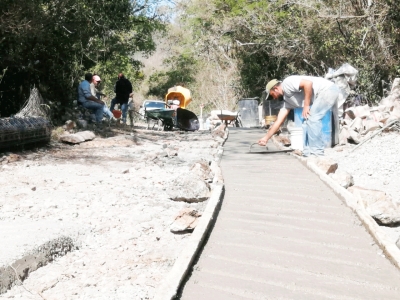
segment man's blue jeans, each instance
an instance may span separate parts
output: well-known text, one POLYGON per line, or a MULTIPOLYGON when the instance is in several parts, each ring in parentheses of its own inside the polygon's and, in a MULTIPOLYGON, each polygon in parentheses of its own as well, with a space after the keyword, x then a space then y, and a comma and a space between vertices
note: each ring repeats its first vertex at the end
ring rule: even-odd
MULTIPOLYGON (((122 119, 123 123, 126 123, 126 120, 128 108, 128 103, 122 103, 121 106, 122 115, 122 119)), ((120 102, 115 98, 111 100, 110 111, 113 111, 116 104, 120 102)))
POLYGON ((110 120, 113 116, 113 115, 112 113, 106 105, 104 105, 103 108, 103 112, 110 120))
POLYGON ((322 120, 326 113, 333 108, 337 101, 339 96, 339 87, 334 85, 329 88, 321 92, 315 100, 311 107, 310 112, 308 119, 304 121, 302 125, 303 129, 303 156, 308 156, 312 155, 319 156, 323 156, 324 152, 325 144, 323 139, 322 124, 322 120))
POLYGON ((103 116, 103 109, 104 105, 93 101, 87 101, 83 103, 82 102, 82 106, 90 110, 93 110, 96 118, 96 122, 99 123, 101 123, 103 116))

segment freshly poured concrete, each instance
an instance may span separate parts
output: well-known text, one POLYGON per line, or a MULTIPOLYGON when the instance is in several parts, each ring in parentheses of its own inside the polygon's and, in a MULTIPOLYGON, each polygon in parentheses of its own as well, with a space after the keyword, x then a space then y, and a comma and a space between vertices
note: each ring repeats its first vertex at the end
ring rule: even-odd
MULTIPOLYGON (((360 299, 400 299, 400 272, 384 255, 354 213, 313 173, 292 156, 285 154, 248 154, 249 145, 259 139, 264 133, 260 130, 239 129, 230 131, 221 165, 225 183, 225 195, 220 213, 210 237, 181 294, 181 299, 360 299)), ((274 148, 270 142, 270 150, 274 148)))

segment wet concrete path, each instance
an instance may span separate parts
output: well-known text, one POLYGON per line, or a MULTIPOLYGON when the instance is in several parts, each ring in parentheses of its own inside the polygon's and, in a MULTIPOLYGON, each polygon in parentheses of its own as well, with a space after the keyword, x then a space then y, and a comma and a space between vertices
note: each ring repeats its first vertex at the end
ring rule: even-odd
POLYGON ((225 196, 215 225, 202 253, 182 291, 180 298, 185 300, 260 299, 400 299, 400 271, 391 264, 354 214, 314 173, 309 170, 297 159, 287 154, 248 154, 249 145, 263 136, 264 132, 258 129, 241 129, 231 129, 226 143, 221 165, 225 182, 225 196))

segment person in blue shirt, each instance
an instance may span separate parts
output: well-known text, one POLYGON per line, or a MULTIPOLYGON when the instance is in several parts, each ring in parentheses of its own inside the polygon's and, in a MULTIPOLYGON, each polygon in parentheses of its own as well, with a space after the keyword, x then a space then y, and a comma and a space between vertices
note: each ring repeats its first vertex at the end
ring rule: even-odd
POLYGON ((93 75, 90 73, 86 73, 85 76, 85 80, 81 82, 78 88, 78 102, 84 107, 90 110, 94 111, 94 113, 96 117, 96 123, 101 126, 101 122, 103 117, 103 111, 105 103, 94 96, 92 95, 90 87, 90 83, 92 82, 93 75))

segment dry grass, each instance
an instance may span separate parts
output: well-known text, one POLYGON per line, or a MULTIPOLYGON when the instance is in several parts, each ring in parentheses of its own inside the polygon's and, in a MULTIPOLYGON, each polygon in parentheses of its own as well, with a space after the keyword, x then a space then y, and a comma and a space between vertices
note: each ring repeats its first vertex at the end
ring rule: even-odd
POLYGON ((64 134, 65 132, 65 131, 62 126, 58 127, 57 127, 52 130, 51 135, 51 140, 55 141, 59 141, 60 136, 64 134))

